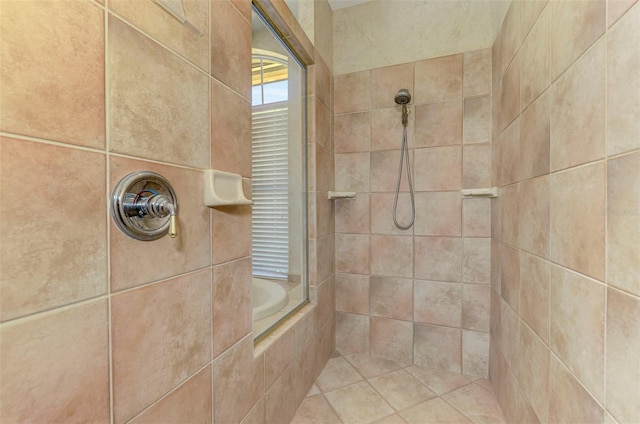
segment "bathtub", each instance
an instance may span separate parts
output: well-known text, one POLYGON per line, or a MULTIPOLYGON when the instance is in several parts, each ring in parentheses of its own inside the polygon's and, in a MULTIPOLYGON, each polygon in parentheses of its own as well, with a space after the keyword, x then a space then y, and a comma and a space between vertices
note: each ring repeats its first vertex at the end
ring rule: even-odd
POLYGON ((288 296, 286 290, 278 284, 270 281, 258 278, 253 278, 253 320, 256 321, 269 316, 275 313, 284 307, 288 302, 288 296))

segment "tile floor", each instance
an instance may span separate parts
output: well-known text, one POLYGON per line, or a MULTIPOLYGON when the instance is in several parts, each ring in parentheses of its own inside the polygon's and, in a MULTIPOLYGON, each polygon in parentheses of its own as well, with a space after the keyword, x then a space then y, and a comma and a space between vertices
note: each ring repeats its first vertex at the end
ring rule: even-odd
POLYGON ((459 423, 477 424, 506 423, 488 379, 465 376, 445 371, 424 368, 416 366, 402 367, 392 361, 363 355, 345 355, 331 358, 321 373, 307 396, 299 407, 291 424, 370 424, 404 424, 459 423))

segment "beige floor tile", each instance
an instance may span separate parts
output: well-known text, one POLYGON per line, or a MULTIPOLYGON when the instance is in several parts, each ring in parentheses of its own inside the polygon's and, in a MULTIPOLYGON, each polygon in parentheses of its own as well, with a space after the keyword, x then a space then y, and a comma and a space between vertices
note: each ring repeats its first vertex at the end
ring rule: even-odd
POLYGON ((389 404, 397 410, 405 409, 411 406, 427 400, 436 396, 436 395, 405 370, 399 370, 367 381, 378 391, 389 404))
POLYGON ((454 373, 442 370, 430 369, 417 366, 413 366, 406 369, 410 373, 434 392, 439 395, 449 392, 470 383, 470 380, 459 374, 454 373))
POLYGON ((432 424, 440 423, 445 424, 471 424, 472 422, 459 412, 445 402, 440 398, 436 398, 420 404, 400 413, 407 423, 412 424, 423 424, 427 423, 432 424))
POLYGON ((314 383, 309 391, 307 395, 307 397, 310 397, 319 394, 321 394, 321 392, 317 385, 314 383))
POLYGON ((341 424, 340 420, 326 400, 323 395, 309 396, 303 400, 290 424, 341 424))
POLYGON ((404 424, 408 423, 398 414, 394 414, 389 416, 375 422, 374 424, 404 424))
POLYGON ((397 370, 401 367, 391 360, 365 355, 355 354, 351 354, 344 357, 360 374, 366 378, 371 378, 397 370))
POLYGON ((324 392, 331 391, 359 381, 363 380, 362 376, 342 357, 330 359, 325 367, 320 374, 316 382, 317 386, 324 392))
POLYGON ((344 423, 370 423, 392 414, 394 411, 367 382, 361 382, 324 394, 330 404, 344 423))
POLYGON ((477 424, 485 424, 506 423, 505 419, 494 395, 488 392, 475 384, 471 384, 443 396, 443 399, 470 418, 477 424))

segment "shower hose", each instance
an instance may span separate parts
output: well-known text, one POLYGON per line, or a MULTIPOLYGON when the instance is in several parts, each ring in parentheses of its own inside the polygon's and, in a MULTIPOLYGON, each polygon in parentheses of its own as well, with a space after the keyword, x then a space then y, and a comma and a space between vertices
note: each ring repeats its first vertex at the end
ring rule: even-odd
POLYGON ((393 207, 393 220, 397 228, 404 230, 410 229, 413 225, 415 220, 415 205, 414 192, 412 183, 410 163, 407 134, 407 117, 408 113, 406 107, 403 103, 403 131, 402 144, 399 167, 395 196, 393 207), (397 213, 397 205, 398 201, 403 170, 403 164, 406 159, 406 167, 407 177, 410 195, 411 207, 411 220, 407 225, 403 225, 398 222, 397 213))

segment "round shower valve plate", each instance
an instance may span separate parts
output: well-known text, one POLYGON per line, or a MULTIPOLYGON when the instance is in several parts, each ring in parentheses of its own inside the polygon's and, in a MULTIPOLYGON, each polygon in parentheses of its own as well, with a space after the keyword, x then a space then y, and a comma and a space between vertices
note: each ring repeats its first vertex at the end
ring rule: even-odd
POLYGON ((111 197, 111 215, 119 229, 128 236, 136 240, 149 241, 159 239, 169 232, 172 219, 177 214, 178 206, 177 195, 168 181, 160 175, 151 171, 138 171, 125 176, 115 187, 111 197))

